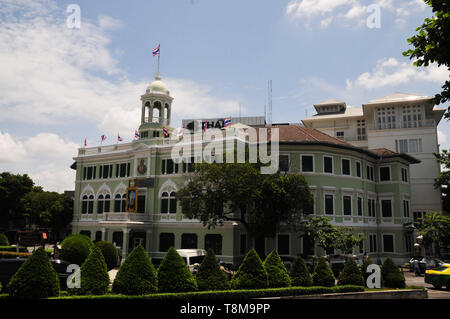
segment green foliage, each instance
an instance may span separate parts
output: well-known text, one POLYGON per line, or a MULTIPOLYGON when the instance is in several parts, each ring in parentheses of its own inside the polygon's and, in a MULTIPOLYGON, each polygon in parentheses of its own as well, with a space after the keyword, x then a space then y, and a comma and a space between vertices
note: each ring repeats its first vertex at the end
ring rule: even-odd
POLYGON ((0 233, 0 246, 7 246, 11 245, 9 243, 9 241, 6 235, 2 233, 0 233))
MULTIPOLYGON (((15 252, 17 251, 17 247, 15 246, 0 246, 0 252, 4 251, 5 252, 15 252)), ((19 252, 27 252, 27 248, 22 246, 19 246, 19 252)))
POLYGON ((143 246, 140 245, 135 248, 132 251, 127 257, 120 267, 114 280, 112 288, 113 292, 121 294, 132 295, 138 295, 156 293, 158 289, 157 280, 157 275, 154 267, 148 255, 143 246))
POLYGON ((263 289, 268 287, 268 275, 259 256, 256 251, 252 247, 246 255, 238 270, 234 275, 231 281, 231 285, 232 289, 263 289))
POLYGON ((178 253, 174 247, 171 247, 166 254, 164 258, 157 271, 158 287, 159 292, 179 292, 194 291, 198 289, 196 280, 193 274, 191 273, 183 259, 178 253))
POLYGON ((348 258, 346 262, 345 263, 344 268, 340 275, 338 279, 338 285, 348 285, 365 286, 365 282, 360 270, 357 264, 353 258, 348 258))
POLYGON ((325 258, 321 257, 316 265, 312 276, 314 286, 319 286, 330 287, 335 286, 335 278, 331 268, 330 267, 326 261, 325 258))
POLYGON ((30 298, 32 299, 45 298, 59 295, 60 285, 58 276, 43 248, 38 248, 22 265, 9 281, 7 288, 10 296, 14 298, 26 299, 30 298))
POLYGON ((269 288, 288 287, 291 285, 291 280, 284 264, 277 251, 273 250, 266 258, 263 265, 268 275, 269 288))
POLYGON ((75 294, 94 295, 101 295, 106 293, 107 291, 110 280, 107 270, 105 260, 99 248, 95 247, 84 262, 81 267, 81 288, 74 288, 70 291, 75 294))
POLYGON ((383 264, 381 268, 381 270, 383 285, 390 288, 405 288, 405 278, 398 266, 394 263, 390 257, 388 257, 383 264))
MULTIPOLYGON (((450 70, 450 55, 447 53, 450 52, 450 2, 439 0, 425 0, 425 3, 431 7, 434 14, 431 18, 426 18, 421 26, 416 29, 417 34, 408 39, 408 43, 415 48, 403 52, 403 55, 415 60, 414 65, 418 67, 422 66, 426 67, 433 63, 445 66, 450 70)), ((450 100, 450 82, 448 79, 442 87, 442 92, 434 96, 434 103, 438 104, 446 102, 450 100)), ((445 116, 450 118, 450 113, 448 110, 445 116)))
POLYGON ((249 232, 252 237, 256 238, 261 236, 270 237, 275 235, 277 226, 281 221, 288 225, 295 225, 299 220, 301 212, 310 210, 312 203, 312 196, 305 178, 301 175, 261 174, 259 163, 203 163, 195 165, 196 170, 188 184, 177 192, 177 197, 181 204, 184 216, 201 220, 203 224, 212 227, 223 225, 223 221, 232 220, 241 223, 249 232), (239 217, 233 213, 240 210, 239 217))
POLYGON ((25 216, 30 225, 37 225, 46 228, 50 228, 57 231, 66 227, 73 219, 73 202, 70 197, 65 194, 60 194, 56 192, 48 192, 41 189, 36 189, 26 194, 21 200, 21 205, 25 216))
POLYGON ((312 286, 313 282, 312 281, 312 277, 302 257, 298 256, 294 259, 294 260, 290 270, 291 285, 294 286, 298 286, 307 287, 312 286))
POLYGON ((162 293, 136 296, 118 295, 109 294, 101 296, 67 296, 67 295, 51 299, 140 299, 144 300, 149 299, 157 299, 164 300, 171 299, 186 300, 199 299, 204 300, 225 299, 229 300, 277 297, 288 296, 312 295, 319 294, 341 293, 356 292, 363 292, 364 288, 360 286, 337 286, 333 287, 294 287, 276 288, 264 289, 242 290, 209 291, 188 292, 180 293, 162 293))
POLYGON ((94 246, 93 242, 88 236, 79 234, 74 234, 76 235, 71 235, 65 238, 61 244, 60 258, 68 262, 80 265, 84 262, 91 252, 94 246))
POLYGON ((196 277, 198 285, 198 289, 203 291, 212 290, 225 290, 230 289, 230 284, 227 276, 224 271, 220 269, 219 261, 212 249, 209 249, 200 266, 196 274, 196 277))
POLYGON ((364 286, 366 285, 367 279, 370 275, 370 273, 367 273, 367 267, 372 264, 373 264, 373 261, 369 258, 371 257, 367 257, 366 260, 365 258, 361 267, 361 271, 364 281, 364 286))
POLYGON ((110 270, 117 267, 118 265, 119 257, 118 250, 111 242, 105 241, 100 241, 96 243, 95 242, 95 247, 101 248, 100 249, 105 259, 105 261, 107 265, 108 270, 110 270))
POLYGON ((22 258, 26 258, 32 255, 31 253, 25 252, 21 252, 17 253, 17 252, 4 251, 0 251, 0 259, 4 258, 7 259, 22 258))

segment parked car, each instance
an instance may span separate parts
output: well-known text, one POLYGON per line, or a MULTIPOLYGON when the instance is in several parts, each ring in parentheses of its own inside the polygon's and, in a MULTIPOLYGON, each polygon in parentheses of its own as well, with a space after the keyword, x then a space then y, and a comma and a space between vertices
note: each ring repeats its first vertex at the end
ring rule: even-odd
POLYGON ((426 270, 424 282, 432 285, 439 290, 442 286, 446 286, 447 289, 450 290, 450 264, 443 264, 437 268, 426 270))
POLYGON ((193 273, 195 268, 194 265, 197 264, 201 264, 206 254, 206 250, 200 249, 177 249, 177 251, 184 260, 186 264, 193 273))
MULTIPOLYGON (((27 259, 25 258, 16 258, 14 259, 0 259, 0 281, 4 289, 6 288, 11 278, 17 271, 27 259)), ((67 287, 67 279, 70 274, 71 273, 67 273, 67 268, 70 263, 62 260, 56 259, 52 259, 51 262, 54 268, 58 275, 60 282, 60 288, 64 291, 67 287)))

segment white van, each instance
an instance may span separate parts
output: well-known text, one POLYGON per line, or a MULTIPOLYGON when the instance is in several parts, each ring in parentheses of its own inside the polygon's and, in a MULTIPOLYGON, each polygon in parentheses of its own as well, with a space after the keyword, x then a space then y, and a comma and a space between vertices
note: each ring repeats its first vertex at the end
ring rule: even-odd
POLYGON ((205 256, 206 255, 206 251, 202 249, 177 249, 177 251, 184 260, 186 264, 192 272, 194 269, 194 264, 200 264, 205 256))

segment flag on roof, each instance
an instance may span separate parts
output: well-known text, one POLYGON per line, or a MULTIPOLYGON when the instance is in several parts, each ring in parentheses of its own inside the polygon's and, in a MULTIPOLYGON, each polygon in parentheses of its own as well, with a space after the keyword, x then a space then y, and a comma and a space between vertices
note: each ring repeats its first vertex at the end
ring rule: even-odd
POLYGON ((231 117, 229 117, 225 119, 224 123, 224 127, 230 126, 231 124, 231 117))
POLYGON ((88 146, 87 145, 87 141, 85 137, 84 143, 84 147, 88 146))
POLYGON ((202 122, 202 130, 204 133, 207 129, 208 131, 207 123, 208 122, 202 122))
POLYGON ((160 45, 159 45, 152 51, 153 55, 154 56, 158 55, 160 52, 160 45))
POLYGON ((106 139, 107 138, 106 135, 101 135, 101 142, 104 142, 106 139))
POLYGON ((118 142, 124 141, 123 140, 123 139, 118 133, 118 140, 117 138, 118 142))
POLYGON ((166 127, 163 127, 163 133, 167 138, 169 136, 169 132, 166 127))
POLYGON ((140 135, 138 131, 136 129, 135 133, 135 137, 136 139, 140 139, 140 135))
POLYGON ((181 124, 183 125, 179 128, 178 128, 177 132, 177 136, 179 137, 183 135, 184 129, 184 124, 181 124))

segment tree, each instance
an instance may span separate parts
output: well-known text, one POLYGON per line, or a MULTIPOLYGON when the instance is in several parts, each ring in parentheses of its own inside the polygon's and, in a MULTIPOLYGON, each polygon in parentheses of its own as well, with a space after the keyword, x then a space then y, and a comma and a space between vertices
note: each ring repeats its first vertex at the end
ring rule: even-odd
POLYGON ((72 292, 76 294, 93 295, 102 295, 106 293, 109 285, 110 279, 107 271, 107 267, 103 256, 100 249, 97 247, 95 247, 80 268, 81 272, 81 286, 79 289, 74 287, 72 292))
POLYGON ((108 270, 110 270, 117 267, 118 265, 119 257, 118 250, 111 242, 105 241, 100 241, 96 243, 95 242, 95 247, 101 248, 100 249, 105 259, 106 265, 107 263, 108 270))
POLYGON ((61 248, 60 257, 61 259, 74 264, 80 265, 84 262, 91 252, 94 247, 92 240, 88 236, 80 234, 75 234, 69 236, 65 238, 61 244, 61 248))
POLYGON ((21 204, 28 226, 35 225, 44 228, 49 228, 54 235, 54 239, 59 237, 59 232, 67 226, 73 220, 73 202, 70 197, 65 194, 59 194, 55 192, 47 192, 40 189, 35 189, 24 196, 21 200, 21 204))
POLYGON ((345 263, 344 268, 338 279, 338 285, 348 285, 365 286, 364 278, 363 277, 359 268, 357 264, 353 258, 348 258, 346 262, 345 263))
MULTIPOLYGON (((444 65, 450 70, 450 2, 439 0, 424 0, 431 7, 434 14, 432 18, 426 18, 421 26, 416 29, 417 34, 408 39, 408 43, 415 47, 402 53, 404 56, 408 56, 412 59, 416 59, 414 65, 418 67, 422 66, 426 67, 431 63, 437 63, 439 66, 444 65)), ((442 87, 442 92, 434 96, 434 104, 444 103, 450 100, 450 82, 448 79, 442 87)), ((449 109, 445 115, 446 119, 450 117, 449 109)))
POLYGON ((440 248, 446 248, 450 246, 450 214, 442 212, 427 212, 423 217, 419 219, 419 225, 418 229, 419 233, 423 236, 422 243, 427 249, 432 250, 434 244, 435 250, 435 256, 440 257, 440 248))
POLYGON ((314 286, 318 286, 331 287, 335 286, 335 278, 332 270, 324 257, 321 257, 316 265, 316 266, 312 275, 313 282, 314 286))
POLYGON ((383 285, 390 288, 405 288, 405 278, 398 266, 394 263, 390 257, 388 257, 383 264, 381 268, 381 270, 383 285))
POLYGON ((435 181, 435 188, 440 188, 442 195, 442 210, 450 214, 450 174, 450 153, 446 150, 442 150, 442 153, 433 153, 437 161, 443 168, 438 177, 435 181))
POLYGON ((256 251, 252 248, 245 256, 243 261, 231 280, 231 285, 232 289, 263 289, 268 287, 268 275, 259 256, 256 251))
POLYGON ((353 247, 359 244, 364 238, 355 235, 352 227, 335 226, 330 223, 331 219, 326 217, 314 217, 312 218, 307 218, 303 220, 298 228, 301 234, 300 237, 304 237, 313 238, 317 245, 326 250, 331 249, 337 249, 345 253, 351 252, 353 247))
POLYGON ((58 276, 46 253, 42 247, 40 247, 26 260, 9 281, 7 288, 10 296, 14 298, 27 299, 45 298, 59 295, 60 285, 58 276))
POLYGON ((22 175, 18 174, 12 174, 8 172, 4 172, 0 174, 0 202, 2 203, 0 206, 0 224, 10 227, 15 223, 21 226, 24 224, 21 210, 20 199, 33 190, 34 183, 30 177, 26 174, 22 175))
POLYGON ((255 238, 275 236, 278 224, 282 222, 289 226, 295 226, 303 212, 309 212, 312 205, 312 196, 305 178, 300 175, 282 175, 278 173, 270 175, 260 174, 260 164, 242 163, 202 163, 195 165, 195 171, 187 185, 177 192, 177 197, 180 201, 185 216, 201 220, 205 226, 212 227, 221 226, 226 221, 236 221, 245 227, 250 235, 255 238))
POLYGON ((230 284, 227 276, 225 272, 220 268, 219 261, 212 249, 209 249, 200 266, 196 274, 197 281, 199 290, 226 290, 230 288, 230 284))
POLYGON ((132 295, 141 295, 154 293, 158 291, 157 276, 154 266, 153 266, 147 253, 143 247, 140 245, 135 248, 131 252, 120 267, 118 272, 114 280, 112 288, 113 292, 121 294, 132 295))
POLYGON ((187 266, 183 259, 178 253, 174 247, 170 247, 164 258, 157 271, 158 287, 159 292, 181 292, 196 291, 198 288, 195 278, 187 266))
POLYGON ((284 264, 277 251, 273 250, 266 258, 263 265, 268 274, 268 278, 269 288, 288 287, 291 285, 291 280, 284 264))
POLYGON ((299 256, 295 258, 290 270, 291 284, 293 286, 302 286, 307 287, 312 286, 313 282, 312 281, 312 277, 303 259, 299 256))

